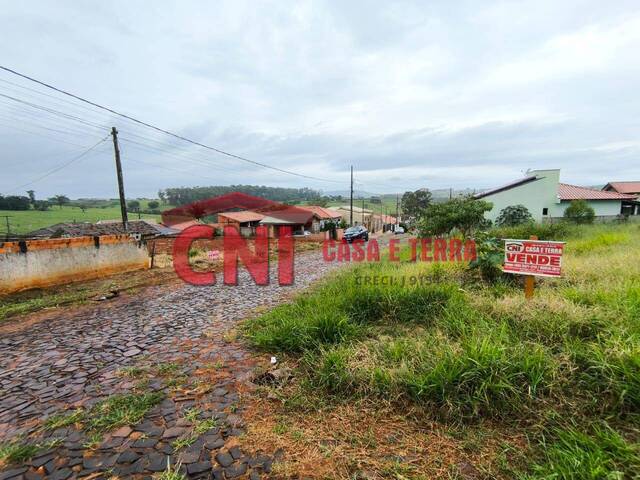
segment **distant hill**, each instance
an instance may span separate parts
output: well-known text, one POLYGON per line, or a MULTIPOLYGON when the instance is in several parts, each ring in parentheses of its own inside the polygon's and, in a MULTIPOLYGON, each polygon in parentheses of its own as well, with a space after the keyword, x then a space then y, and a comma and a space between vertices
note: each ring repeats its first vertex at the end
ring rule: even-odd
MULTIPOLYGON (((350 190, 335 190, 333 191, 323 191, 322 194, 326 196, 334 197, 341 196, 345 198, 350 198, 350 190)), ((367 198, 381 196, 377 194, 357 189, 354 192, 354 198, 367 198)))

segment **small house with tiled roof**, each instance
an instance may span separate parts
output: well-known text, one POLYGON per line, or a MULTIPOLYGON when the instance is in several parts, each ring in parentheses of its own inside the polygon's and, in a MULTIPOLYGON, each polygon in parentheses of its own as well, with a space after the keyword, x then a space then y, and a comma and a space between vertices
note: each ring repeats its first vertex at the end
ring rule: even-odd
POLYGON ((522 204, 529 210, 535 221, 541 222, 563 217, 565 210, 573 200, 585 200, 594 210, 597 219, 602 220, 614 219, 621 215, 640 215, 639 203, 635 195, 613 191, 572 185, 560 182, 560 169, 552 170, 536 170, 530 171, 522 178, 501 186, 476 194, 475 198, 492 202, 493 208, 485 215, 487 219, 495 221, 503 209, 509 206, 522 204))
POLYGON ((618 181, 607 183, 603 188, 604 191, 610 191, 619 193, 624 194, 633 195, 637 198, 640 198, 640 181, 618 181))

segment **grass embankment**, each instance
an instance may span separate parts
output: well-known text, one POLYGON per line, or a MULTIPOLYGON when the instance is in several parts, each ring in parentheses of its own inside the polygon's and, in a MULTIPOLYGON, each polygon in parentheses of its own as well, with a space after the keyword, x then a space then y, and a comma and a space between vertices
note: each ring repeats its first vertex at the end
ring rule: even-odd
POLYGON ((148 286, 164 284, 179 280, 172 268, 155 268, 153 269, 122 273, 105 278, 76 282, 65 285, 29 290, 0 296, 0 326, 6 320, 17 316, 24 315, 46 309, 72 306, 85 304, 110 293, 116 291, 120 294, 134 295, 138 290, 148 286))
MULTIPOLYGON (((349 478, 365 466, 384 478, 428 478, 445 473, 456 479, 468 467, 482 477, 565 478, 569 479, 632 478, 640 472, 640 433, 640 227, 636 225, 573 228, 567 238, 563 279, 538 281, 535 300, 525 302, 519 277, 506 277, 491 286, 482 282, 462 264, 363 264, 342 272, 310 293, 248 322, 245 333, 253 344, 264 350, 286 354, 287 361, 296 367, 297 382, 282 394, 285 411, 294 425, 297 412, 305 412, 299 424, 309 426, 309 415, 316 415, 314 422, 327 422, 353 405, 365 411, 411 412, 404 427, 398 419, 397 432, 416 422, 435 433, 418 446, 414 440, 410 451, 419 452, 443 433, 456 440, 434 458, 421 458, 400 469, 401 463, 368 458, 365 448, 349 459, 348 448, 331 450, 332 476, 349 478), (405 277, 405 286, 364 284, 364 277, 405 277), (411 286, 407 279, 421 277, 428 280, 411 286)), ((376 426, 361 417, 353 432, 376 426)), ((526 232, 513 231, 506 236, 516 238, 526 232)), ((371 456, 377 455, 375 446, 368 448, 371 456)))

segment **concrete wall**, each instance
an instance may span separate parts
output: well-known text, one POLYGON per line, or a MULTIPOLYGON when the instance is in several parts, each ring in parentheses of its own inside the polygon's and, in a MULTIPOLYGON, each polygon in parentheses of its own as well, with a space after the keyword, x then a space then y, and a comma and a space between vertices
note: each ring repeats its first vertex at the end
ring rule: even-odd
MULTIPOLYGON (((621 213, 621 200, 590 200, 586 203, 593 208, 596 217, 615 217, 621 213)), ((564 212, 571 202, 569 201, 563 201, 560 203, 555 205, 550 211, 553 217, 563 217, 564 212)))
POLYGON ((84 237, 27 241, 22 243, 14 242, 0 243, 0 294, 67 283, 74 281, 91 279, 128 271, 149 268, 149 257, 145 248, 126 235, 99 236, 99 243, 92 237, 84 237))
POLYGON ((559 180, 560 170, 538 170, 530 172, 531 175, 536 175, 544 177, 538 180, 527 183, 523 185, 487 196, 481 199, 493 203, 493 209, 485 214, 485 218, 495 222, 502 209, 511 206, 521 204, 527 207, 535 221, 541 222, 543 218, 543 208, 548 208, 551 215, 551 210, 559 201, 557 195, 559 180))

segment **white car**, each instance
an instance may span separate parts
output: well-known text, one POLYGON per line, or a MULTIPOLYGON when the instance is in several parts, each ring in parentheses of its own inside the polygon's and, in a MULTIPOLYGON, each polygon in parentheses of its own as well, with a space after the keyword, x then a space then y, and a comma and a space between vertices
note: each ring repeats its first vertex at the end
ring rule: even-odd
POLYGON ((396 226, 394 230, 394 233, 397 234, 403 234, 405 233, 405 229, 404 228, 400 226, 396 226))

